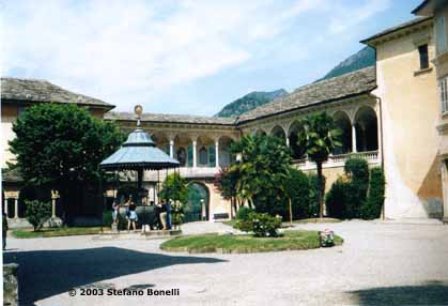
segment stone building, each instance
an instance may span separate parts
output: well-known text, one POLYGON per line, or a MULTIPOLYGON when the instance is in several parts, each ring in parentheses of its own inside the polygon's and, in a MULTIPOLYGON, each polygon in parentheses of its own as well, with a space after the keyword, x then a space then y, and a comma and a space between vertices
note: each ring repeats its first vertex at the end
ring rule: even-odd
POLYGON ((413 12, 414 14, 431 18, 434 20, 434 29, 432 33, 435 48, 432 63, 435 67, 438 86, 437 95, 438 95, 439 107, 438 115, 436 119, 436 128, 440 137, 440 144, 438 148, 438 156, 440 163, 440 168, 442 184, 444 211, 444 222, 448 221, 448 134, 448 4, 446 1, 434 0, 425 0, 413 12))
MULTIPOLYGON (((231 216, 230 203, 222 198, 212 183, 220 168, 228 166, 232 159, 229 150, 230 144, 245 134, 263 133, 282 138, 291 149, 294 161, 294 166, 307 172, 315 171, 315 166, 304 156, 301 148, 297 146, 297 132, 302 128, 299 121, 309 114, 324 111, 332 115, 343 132, 343 147, 333 153, 324 165, 324 174, 327 179, 327 188, 342 174, 344 162, 352 154, 365 158, 371 166, 383 166, 386 174, 386 200, 384 213, 386 218, 416 218, 441 217, 448 209, 443 210, 442 177, 447 180, 446 168, 440 146, 443 136, 443 124, 438 124, 440 133, 436 127, 436 122, 443 122, 438 95, 437 78, 442 85, 444 79, 432 66, 440 61, 434 47, 433 17, 415 19, 372 36, 362 42, 375 48, 377 53, 376 65, 337 77, 316 82, 299 88, 289 94, 234 118, 202 117, 191 115, 142 114, 142 128, 151 134, 157 146, 179 161, 182 166, 177 171, 189 180, 190 184, 201 191, 203 201, 198 212, 203 219, 213 220, 220 216, 231 216)), ((48 95, 38 99, 30 86, 22 88, 17 86, 16 91, 21 94, 15 100, 25 104, 47 101, 65 103, 69 101, 87 106, 96 115, 117 123, 126 131, 130 132, 135 126, 134 114, 109 111, 113 107, 98 100, 75 94, 62 102, 48 95)), ((156 188, 156 183, 164 179, 171 170, 158 172, 147 171, 144 176, 144 186, 150 191, 156 188)), ((8 91, 2 93, 2 129, 8 129, 3 123, 8 91)), ((8 89, 8 83, 35 82, 26 80, 2 79, 2 86, 8 89)), ((442 107, 446 101, 446 86, 442 87, 442 107)), ((19 115, 17 109, 14 116, 6 118, 10 123, 19 115)), ((3 185, 7 186, 4 176, 3 185)))

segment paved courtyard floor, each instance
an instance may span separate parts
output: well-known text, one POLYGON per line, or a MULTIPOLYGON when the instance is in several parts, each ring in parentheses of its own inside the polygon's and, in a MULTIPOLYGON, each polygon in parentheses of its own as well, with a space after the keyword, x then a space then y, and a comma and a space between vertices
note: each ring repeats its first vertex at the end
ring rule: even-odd
MULTIPOLYGON (((211 254, 192 255, 184 253, 172 254, 159 250, 159 245, 163 240, 96 240, 89 236, 18 240, 9 238, 8 249, 4 254, 5 262, 18 261, 21 305, 116 305, 347 305, 448 305, 448 226, 433 224, 409 224, 351 221, 326 225, 311 224, 297 226, 303 229, 322 229, 329 227, 345 239, 345 243, 339 247, 301 251, 233 255, 211 254), (127 296, 107 295, 113 289, 138 288, 143 296, 127 296), (179 289, 180 296, 147 296, 148 290, 179 289), (99 295, 102 288, 103 296, 81 296, 81 292, 99 295), (77 295, 73 297, 68 293, 74 287, 77 295)), ((184 225, 185 232, 193 233, 231 230, 222 224, 196 223, 184 225)))

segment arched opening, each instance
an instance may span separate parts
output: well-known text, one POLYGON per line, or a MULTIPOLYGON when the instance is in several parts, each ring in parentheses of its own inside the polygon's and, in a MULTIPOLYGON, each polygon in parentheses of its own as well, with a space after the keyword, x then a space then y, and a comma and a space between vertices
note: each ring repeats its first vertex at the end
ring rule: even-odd
POLYGON ((200 167, 215 167, 216 161, 216 153, 214 141, 210 138, 206 136, 200 136, 197 141, 197 165, 200 167))
POLYGON ((187 202, 184 207, 184 222, 191 222, 203 220, 209 220, 209 191, 207 187, 203 184, 198 182, 191 182, 188 186, 188 198, 187 202))
POLYGON ((174 158, 178 160, 180 164, 180 167, 183 167, 192 166, 192 142, 190 138, 187 134, 178 134, 174 139, 174 146, 173 150, 174 158))
POLYGON ((375 151, 378 150, 378 130, 377 117, 375 111, 369 107, 365 106, 360 108, 356 114, 355 118, 356 140, 356 144, 357 152, 375 151))
POLYGON ((157 147, 163 151, 168 155, 170 154, 170 149, 169 140, 165 133, 156 132, 151 135, 152 140, 155 142, 155 143, 157 147))
POLYGON ((265 131, 260 129, 259 129, 255 132, 255 136, 265 136, 267 135, 265 131))
POLYGON ((350 120, 348 116, 345 112, 339 111, 338 110, 333 117, 334 119, 335 125, 340 129, 342 133, 340 138, 342 145, 341 147, 334 150, 333 153, 335 155, 348 153, 352 151, 352 128, 350 120))
POLYGON ((228 167, 231 163, 233 159, 232 155, 230 151, 230 148, 233 142, 233 141, 230 137, 224 136, 219 139, 219 166, 222 167, 228 167))
POLYGON ((277 137, 284 140, 286 139, 286 135, 282 127, 277 125, 271 131, 271 135, 275 137, 277 137))
POLYGON ((305 149, 298 141, 298 134, 302 132, 303 131, 303 127, 298 121, 294 121, 291 125, 288 133, 289 145, 293 159, 300 159, 304 157, 305 155, 305 149))

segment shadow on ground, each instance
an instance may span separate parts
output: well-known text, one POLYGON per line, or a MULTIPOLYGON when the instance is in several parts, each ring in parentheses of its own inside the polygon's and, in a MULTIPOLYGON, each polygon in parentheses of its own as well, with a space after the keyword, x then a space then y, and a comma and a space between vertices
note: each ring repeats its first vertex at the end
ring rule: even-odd
POLYGON ((361 305, 448 305, 448 282, 432 281, 419 286, 382 287, 349 292, 356 301, 356 304, 361 305))
POLYGON ((66 292, 70 289, 114 278, 179 264, 194 264, 223 262, 223 260, 203 257, 179 256, 171 256, 159 254, 147 253, 113 247, 103 247, 90 249, 43 251, 15 252, 4 253, 4 263, 15 262, 19 264, 19 295, 20 305, 28 305, 45 298, 66 292))

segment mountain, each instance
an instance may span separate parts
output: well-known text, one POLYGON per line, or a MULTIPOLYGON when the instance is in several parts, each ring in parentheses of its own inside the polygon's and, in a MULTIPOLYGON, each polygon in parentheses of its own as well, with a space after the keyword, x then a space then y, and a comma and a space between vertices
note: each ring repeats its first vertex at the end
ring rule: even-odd
POLYGON ((318 81, 335 77, 367 67, 375 64, 375 50, 368 46, 366 46, 355 54, 352 55, 340 63, 332 69, 322 78, 318 80, 318 81))
POLYGON ((277 98, 288 94, 287 90, 281 89, 269 92, 252 92, 226 105, 220 112, 215 115, 217 117, 228 117, 237 116, 243 113, 253 109, 259 106, 267 103, 277 98))

